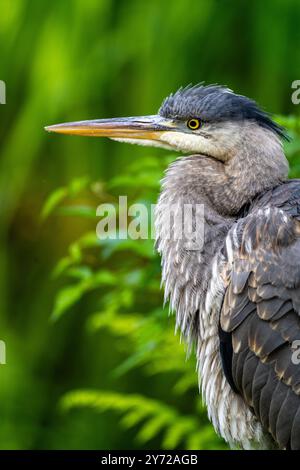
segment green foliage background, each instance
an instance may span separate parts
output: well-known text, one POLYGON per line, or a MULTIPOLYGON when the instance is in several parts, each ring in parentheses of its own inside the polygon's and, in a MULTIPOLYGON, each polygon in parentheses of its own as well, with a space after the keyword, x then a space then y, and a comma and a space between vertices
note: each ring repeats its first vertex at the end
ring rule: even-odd
POLYGON ((0 448, 18 449, 185 448, 227 448, 222 440, 215 436, 199 398, 194 357, 187 360, 184 346, 174 334, 174 320, 162 306, 159 259, 154 253, 151 240, 97 242, 95 209, 102 202, 117 202, 119 194, 127 194, 130 202, 155 203, 163 170, 174 157, 161 150, 128 146, 99 139, 71 138, 45 134, 43 126, 57 122, 111 116, 155 113, 163 97, 183 84, 201 81, 226 84, 238 92, 251 96, 267 109, 277 114, 277 119, 288 127, 293 140, 286 148, 291 165, 291 177, 300 177, 300 129, 299 108, 291 103, 291 83, 300 77, 300 8, 298 0, 269 0, 248 2, 224 0, 51 0, 0 0, 0 78, 7 84, 7 105, 0 105, 0 190, 1 210, 0 243, 0 338, 6 341, 8 363, 0 368, 0 448))

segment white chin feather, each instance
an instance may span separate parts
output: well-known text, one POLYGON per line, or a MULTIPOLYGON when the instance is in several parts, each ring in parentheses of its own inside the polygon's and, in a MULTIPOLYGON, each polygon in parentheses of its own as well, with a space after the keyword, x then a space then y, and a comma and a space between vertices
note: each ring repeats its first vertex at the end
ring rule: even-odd
POLYGON ((170 150, 179 150, 166 143, 154 140, 140 139, 120 138, 109 138, 112 140, 131 144, 135 144, 143 146, 156 147, 165 149, 170 150))
POLYGON ((210 145, 204 138, 197 134, 186 133, 177 131, 167 131, 162 133, 161 137, 162 141, 171 146, 173 149, 178 150, 185 152, 197 152, 197 153, 202 151, 206 153, 211 150, 210 145))

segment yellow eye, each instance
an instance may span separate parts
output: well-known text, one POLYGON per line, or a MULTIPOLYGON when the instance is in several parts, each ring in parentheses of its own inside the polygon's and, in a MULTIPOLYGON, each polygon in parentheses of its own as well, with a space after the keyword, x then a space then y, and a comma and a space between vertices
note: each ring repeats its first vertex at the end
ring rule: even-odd
POLYGON ((194 118, 187 121, 187 126, 192 130, 197 130, 200 126, 200 120, 194 118))

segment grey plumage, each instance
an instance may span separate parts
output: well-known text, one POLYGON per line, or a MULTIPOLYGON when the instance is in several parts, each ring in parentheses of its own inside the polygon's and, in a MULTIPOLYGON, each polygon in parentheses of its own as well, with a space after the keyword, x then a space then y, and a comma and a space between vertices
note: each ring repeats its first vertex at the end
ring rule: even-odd
POLYGON ((300 214, 300 182, 286 182, 287 166, 278 138, 284 133, 249 100, 224 92, 223 88, 209 87, 181 91, 165 101, 159 112, 176 116, 180 113, 200 116, 207 121, 228 120, 238 125, 241 136, 234 155, 222 162, 213 158, 194 155, 175 162, 168 171, 162 186, 162 192, 157 211, 158 250, 162 255, 166 297, 170 299, 172 308, 176 311, 177 323, 188 342, 196 342, 199 372, 203 394, 214 426, 231 445, 249 448, 258 445, 263 448, 300 448, 300 387, 296 390, 299 374, 297 367, 292 365, 292 341, 300 338, 299 301, 300 268, 294 261, 300 257, 299 229, 297 219, 300 214), (160 210, 160 204, 177 200, 181 205, 188 201, 205 204, 205 241, 202 253, 193 254, 186 252, 182 246, 169 243, 165 245, 162 239, 164 217, 160 210), (224 383, 223 369, 221 365, 217 327, 220 318, 222 330, 231 334, 233 353, 231 367, 236 393, 224 383), (193 101, 198 94, 205 96, 203 101, 193 101), (190 92, 189 99, 181 103, 180 98, 190 92), (235 103, 241 106, 239 110, 234 107, 235 103))
POLYGON ((221 325, 224 330, 231 333, 234 352, 232 366, 235 385, 262 424, 264 430, 270 434, 280 448, 300 449, 300 365, 292 363, 293 341, 300 341, 300 269, 298 260, 300 255, 300 198, 294 197, 300 194, 300 181, 292 181, 271 190, 253 203, 247 216, 236 223, 244 227, 238 229, 242 236, 237 244, 232 270, 221 313, 221 325), (238 288, 236 280, 239 272, 247 278, 238 288))
MULTIPOLYGON (((288 181, 288 164, 283 151, 281 139, 286 137, 284 129, 275 123, 269 114, 260 110, 255 102, 224 87, 199 85, 182 88, 165 99, 157 115, 118 119, 85 121, 52 126, 46 130, 62 133, 105 136, 126 142, 158 146, 183 152, 189 152, 189 156, 180 158, 170 165, 162 182, 162 189, 156 209, 156 247, 162 258, 162 279, 165 291, 165 299, 176 313, 176 324, 189 346, 195 345, 201 390, 214 427, 231 445, 246 448, 283 448, 300 449, 300 367, 292 361, 293 342, 300 339, 300 180, 288 181), (182 214, 187 203, 194 208, 193 229, 204 224, 203 247, 196 249, 189 248, 190 239, 185 235, 177 238, 173 236, 182 225, 182 214), (204 208, 204 221, 201 213, 196 210, 198 204, 204 208)), ((190 225, 191 221, 183 219, 183 226, 190 225)))

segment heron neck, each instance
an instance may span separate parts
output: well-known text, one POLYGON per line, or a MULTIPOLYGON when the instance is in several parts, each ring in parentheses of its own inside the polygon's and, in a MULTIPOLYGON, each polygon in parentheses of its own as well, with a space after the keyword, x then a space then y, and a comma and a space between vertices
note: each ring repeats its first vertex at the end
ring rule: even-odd
POLYGON ((196 333, 199 329, 199 318, 197 312, 201 311, 206 298, 206 294, 212 274, 212 258, 219 251, 230 228, 236 219, 233 217, 220 214, 211 201, 209 192, 208 175, 215 174, 214 180, 216 184, 216 171, 215 164, 222 165, 222 164, 200 156, 180 158, 170 166, 162 183, 162 191, 156 209, 155 219, 156 233, 156 247, 162 258, 162 280, 165 286, 165 301, 170 300, 171 309, 176 311, 176 324, 188 340, 197 339, 196 333), (184 231, 183 237, 173 237, 179 227, 188 222, 184 215, 190 216, 185 211, 188 206, 204 208, 201 212, 194 211, 194 217, 192 223, 196 233, 202 231, 203 240, 199 247, 189 249, 184 231), (170 212, 175 215, 170 219, 170 212))
POLYGON ((235 155, 230 162, 224 163, 209 157, 198 155, 184 157, 173 162, 168 169, 162 183, 162 191, 156 209, 156 228, 157 248, 162 257, 162 278, 165 285, 165 297, 170 300, 171 308, 177 312, 177 324, 185 336, 191 338, 197 327, 197 312, 204 310, 203 304, 206 298, 210 281, 212 277, 212 260, 216 254, 220 252, 228 232, 238 217, 242 207, 249 202, 258 194, 279 184, 286 173, 287 165, 280 146, 275 146, 275 160, 277 164, 267 162, 266 154, 258 152, 250 166, 250 147, 246 145, 240 149, 240 155, 235 155), (191 250, 187 249, 185 236, 175 240, 167 230, 169 226, 172 235, 185 220, 182 214, 185 205, 198 206, 203 206, 203 212, 198 215, 201 220, 193 220, 193 226, 204 227, 202 248, 198 250, 191 250), (179 208, 170 225, 169 214, 175 207, 179 208))
POLYGON ((276 186, 287 179, 289 169, 287 160, 284 154, 281 142, 277 135, 270 131, 255 125, 248 125, 242 130, 240 138, 239 145, 235 153, 229 160, 225 161, 224 165, 222 169, 224 178, 221 190, 223 189, 223 196, 221 204, 219 203, 220 195, 218 188, 212 188, 212 196, 215 204, 222 213, 237 214, 243 205, 249 202, 256 196, 276 186))

